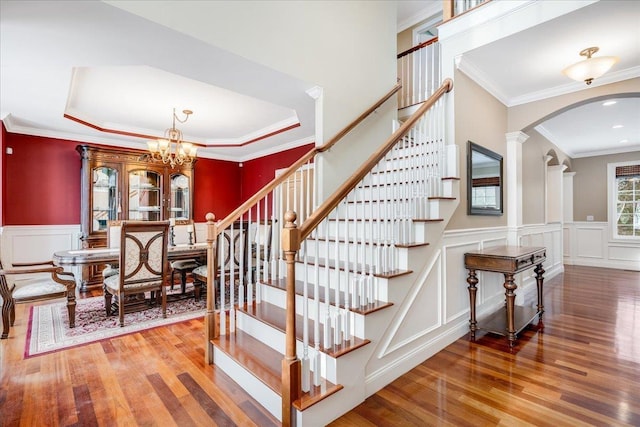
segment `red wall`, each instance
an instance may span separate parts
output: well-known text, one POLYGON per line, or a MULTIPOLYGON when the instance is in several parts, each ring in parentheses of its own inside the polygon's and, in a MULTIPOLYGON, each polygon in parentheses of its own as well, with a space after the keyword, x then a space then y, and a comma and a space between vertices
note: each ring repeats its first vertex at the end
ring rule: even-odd
POLYGON ((242 201, 245 201, 268 183, 275 177, 275 170, 280 169, 287 168, 315 146, 314 144, 309 144, 303 146, 244 162, 242 169, 241 184, 241 189, 242 201))
POLYGON ((77 142, 65 140, 18 134, 6 133, 3 138, 4 146, 13 149, 13 154, 7 154, 3 150, 3 211, 4 225, 80 224, 80 155, 75 150, 77 142))
MULTIPOLYGON (((80 143, 75 141, 9 133, 2 126, 2 209, 3 225, 63 225, 80 223, 80 155, 74 148, 80 143), (12 147, 13 154, 7 155, 4 147, 12 147)), ((213 212, 217 219, 222 219, 274 177, 275 170, 287 167, 312 148, 311 144, 305 146, 245 162, 242 168, 236 162, 199 158, 195 166, 194 181, 194 222, 204 222, 207 212, 213 212)))
POLYGON ((195 164, 194 185, 195 189, 194 208, 194 216, 193 218, 195 222, 204 222, 206 214, 210 212, 214 213, 216 219, 221 219, 233 211, 241 203, 240 196, 240 178, 241 174, 239 164, 236 162, 199 158, 195 164))

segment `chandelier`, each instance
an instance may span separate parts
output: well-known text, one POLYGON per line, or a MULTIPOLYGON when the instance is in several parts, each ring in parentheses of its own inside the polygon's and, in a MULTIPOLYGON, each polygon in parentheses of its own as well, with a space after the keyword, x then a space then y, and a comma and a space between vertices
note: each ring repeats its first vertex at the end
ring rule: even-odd
POLYGON ((164 137, 154 140, 147 141, 148 148, 152 159, 157 161, 161 161, 165 164, 169 164, 173 168, 177 165, 192 163, 196 157, 197 147, 188 142, 184 142, 182 131, 176 128, 176 120, 181 123, 185 123, 193 112, 190 110, 182 110, 185 116, 182 120, 177 116, 174 107, 173 112, 173 123, 171 128, 165 130, 164 137))
POLYGON ((614 56, 596 57, 591 56, 599 51, 599 47, 590 47, 582 50, 579 54, 587 58, 564 69, 562 72, 569 77, 577 81, 583 81, 588 85, 590 85, 594 79, 599 77, 606 73, 614 64, 618 62, 619 58, 614 56))

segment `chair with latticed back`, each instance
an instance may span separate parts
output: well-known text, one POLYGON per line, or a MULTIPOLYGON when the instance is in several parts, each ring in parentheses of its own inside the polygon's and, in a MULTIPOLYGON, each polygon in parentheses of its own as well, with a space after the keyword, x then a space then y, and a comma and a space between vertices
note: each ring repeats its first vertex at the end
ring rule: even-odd
POLYGON ((76 284, 73 273, 63 271, 63 267, 56 267, 50 261, 41 263, 14 263, 12 268, 4 269, 0 261, 0 295, 2 299, 2 323, 3 327, 1 339, 8 338, 9 329, 15 323, 15 305, 19 303, 29 303, 66 297, 69 322, 71 328, 75 327, 75 314, 76 298, 75 294, 76 284), (25 279, 17 281, 10 288, 5 275, 25 275, 25 279), (41 274, 49 272, 48 276, 41 274))
MULTIPOLYGON (((187 259, 183 260, 178 260, 171 262, 171 289, 173 289, 174 283, 174 273, 179 273, 181 280, 181 292, 184 294, 186 287, 187 274, 197 267, 201 265, 196 259, 187 259)), ((176 225, 173 227, 174 235, 173 243, 176 245, 193 244, 196 242, 195 229, 193 223, 190 221, 177 221, 176 225), (191 237, 189 237, 189 231, 191 231, 191 237)))
POLYGON ((168 273, 167 245, 169 224, 165 221, 159 221, 135 222, 123 221, 121 227, 119 265, 119 273, 104 279, 105 308, 109 316, 112 312, 112 298, 116 297, 117 301, 120 327, 124 326, 125 302, 126 297, 132 295, 141 295, 148 291, 151 297, 142 305, 146 308, 153 307, 155 298, 153 296, 156 292, 160 292, 162 312, 163 317, 166 317, 166 291, 165 287, 168 273))

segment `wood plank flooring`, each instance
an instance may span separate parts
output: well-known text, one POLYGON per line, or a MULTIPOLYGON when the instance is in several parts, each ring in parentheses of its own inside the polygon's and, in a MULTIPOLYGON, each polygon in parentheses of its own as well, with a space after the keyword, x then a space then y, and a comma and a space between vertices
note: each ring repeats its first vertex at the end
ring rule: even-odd
POLYGON ((640 273, 600 268, 565 266, 565 274, 545 282, 543 330, 527 330, 511 352, 505 338, 489 335, 479 336, 474 343, 463 337, 384 388, 330 426, 419 426, 432 425, 455 426, 640 426, 640 273))
MULTIPOLYGON (((544 329, 527 330, 511 352, 504 338, 485 335, 470 343, 466 335, 367 399, 364 403, 331 424, 335 426, 499 426, 640 426, 640 272, 566 266, 564 274, 545 282, 544 329)), ((16 327, 11 329, 9 339, 0 341, 0 426, 183 426, 212 425, 272 426, 279 424, 226 375, 204 363, 202 320, 196 320, 145 331, 47 355, 23 359, 28 310, 28 306, 18 305, 16 327)))

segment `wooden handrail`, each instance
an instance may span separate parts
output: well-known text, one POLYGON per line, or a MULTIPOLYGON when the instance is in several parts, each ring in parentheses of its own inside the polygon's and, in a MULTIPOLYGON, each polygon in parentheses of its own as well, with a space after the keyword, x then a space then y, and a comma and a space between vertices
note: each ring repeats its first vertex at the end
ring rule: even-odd
POLYGON ((415 113, 396 130, 376 152, 374 152, 362 166, 312 213, 299 228, 301 241, 307 238, 311 233, 347 195, 392 148, 399 140, 403 138, 428 109, 432 107, 439 98, 446 93, 452 90, 454 82, 450 79, 446 79, 443 83, 418 109, 415 113))
POLYGON ((397 55, 397 59, 398 59, 423 48, 430 45, 435 43, 438 42, 438 37, 433 38, 413 47, 402 52, 397 55))
POLYGON ((326 143, 320 147, 315 147, 306 153, 279 176, 275 178, 223 219, 218 224, 218 233, 220 233, 232 224, 238 218, 245 213, 259 201, 265 197, 290 176, 294 174, 298 169, 317 154, 328 150, 372 113, 401 89, 401 83, 397 83, 392 89, 364 112, 340 131, 326 143))
POLYGON ((399 81, 392 89, 379 100, 365 111, 353 121, 344 128, 326 143, 318 149, 319 152, 323 152, 329 149, 337 142, 343 137, 357 126, 361 122, 383 104, 396 93, 401 89, 402 85, 399 81))

